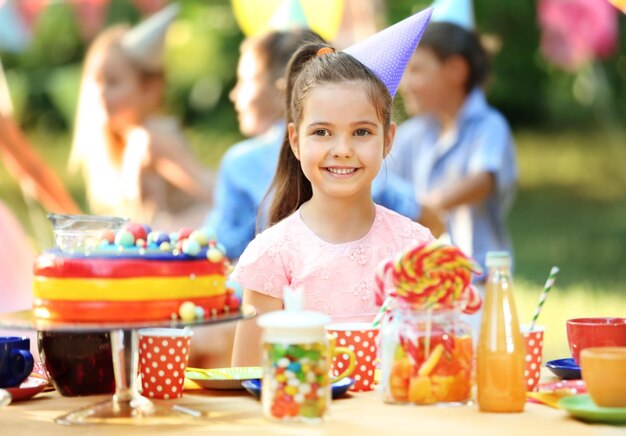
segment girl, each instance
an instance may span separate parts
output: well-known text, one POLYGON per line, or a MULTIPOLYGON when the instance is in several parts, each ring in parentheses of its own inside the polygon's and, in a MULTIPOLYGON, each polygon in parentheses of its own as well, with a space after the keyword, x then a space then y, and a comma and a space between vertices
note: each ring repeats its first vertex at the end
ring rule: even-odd
POLYGON ((489 70, 488 58, 475 31, 448 22, 431 22, 407 67, 400 91, 407 100, 415 102, 414 109, 418 115, 399 127, 389 165, 390 170, 412 183, 419 199, 441 215, 452 242, 484 266, 487 250, 512 250, 504 218, 509 210, 513 199, 517 177, 515 147, 508 123, 502 115, 487 103, 481 87, 487 78, 489 70))
MULTIPOLYGON (((376 307, 374 301, 374 269, 380 260, 390 257, 410 244, 431 239, 431 234, 426 228, 373 202, 371 194, 372 182, 378 173, 383 159, 389 152, 395 131, 395 124, 391 122, 391 95, 383 82, 369 69, 353 57, 320 43, 303 46, 293 57, 288 68, 287 95, 287 132, 280 151, 277 171, 271 187, 273 198, 269 214, 270 228, 254 238, 241 257, 231 278, 244 286, 244 302, 252 304, 261 312, 282 309, 283 287, 304 288, 304 309, 321 311, 335 318, 357 316, 373 317, 376 307)), ((260 332, 254 321, 238 323, 233 360, 233 366, 259 365, 260 332)))
POLYGON ((171 118, 160 115, 165 83, 162 63, 160 59, 165 26, 149 29, 148 21, 131 31, 122 26, 111 28, 97 38, 87 54, 80 94, 74 141, 70 161, 72 168, 81 167, 85 178, 88 200, 92 212, 98 214, 124 216, 166 231, 173 231, 183 227, 199 227, 210 205, 212 176, 199 165, 189 150, 180 126, 171 118), (151 39, 161 43, 151 45, 158 49, 152 54, 146 41, 151 39))
MULTIPOLYGON (((273 31, 246 39, 242 44, 237 76, 237 84, 230 95, 238 115, 240 131, 245 135, 253 137, 232 146, 225 154, 220 164, 216 182, 214 206, 207 220, 209 227, 215 229, 230 258, 235 261, 254 237, 259 209, 268 190, 275 172, 286 128, 284 120, 285 76, 288 62, 298 48, 308 42, 323 42, 321 38, 311 30, 295 29, 284 31, 273 31)), ((420 208, 416 201, 412 187, 409 183, 386 171, 384 166, 372 184, 372 196, 375 202, 408 217, 417 219, 436 233, 438 223, 426 208, 420 208)), ((263 210, 259 222, 264 223, 267 210, 263 210)))

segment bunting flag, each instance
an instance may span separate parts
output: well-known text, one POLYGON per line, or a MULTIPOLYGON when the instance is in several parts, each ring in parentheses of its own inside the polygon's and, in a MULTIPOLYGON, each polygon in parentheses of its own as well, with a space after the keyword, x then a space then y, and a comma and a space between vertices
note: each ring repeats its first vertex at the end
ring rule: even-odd
POLYGON ((270 20, 269 25, 271 29, 283 31, 295 28, 308 28, 309 26, 305 13, 299 0, 283 0, 282 4, 276 10, 270 20))
POLYGON ((262 1, 254 0, 231 0, 234 14, 238 24, 246 36, 254 35, 271 30, 282 30, 307 24, 310 28, 318 33, 327 40, 333 40, 338 32, 344 12, 344 0, 266 0, 262 1))
POLYGON ((156 12, 164 8, 167 4, 167 0, 132 0, 133 5, 138 9, 142 16, 147 15, 151 15, 156 12))
POLYGON ((28 29, 32 31, 33 27, 36 23, 37 19, 41 13, 47 6, 50 2, 50 0, 18 0, 15 4, 28 29))
POLYGON ((69 0, 77 20, 80 31, 82 36, 85 41, 91 41, 102 29, 104 25, 110 0, 69 0))
POLYGON ((14 52, 20 52, 26 49, 30 42, 31 38, 31 34, 15 5, 15 0, 0 0, 0 50, 4 50, 14 52))

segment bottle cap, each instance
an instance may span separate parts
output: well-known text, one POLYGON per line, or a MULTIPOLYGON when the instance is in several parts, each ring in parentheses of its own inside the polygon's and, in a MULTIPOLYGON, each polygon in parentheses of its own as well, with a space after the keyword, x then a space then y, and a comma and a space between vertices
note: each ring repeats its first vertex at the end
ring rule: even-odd
POLYGON ((489 269, 489 267, 510 267, 512 262, 511 261, 511 257, 508 251, 488 251, 486 257, 486 265, 489 269))

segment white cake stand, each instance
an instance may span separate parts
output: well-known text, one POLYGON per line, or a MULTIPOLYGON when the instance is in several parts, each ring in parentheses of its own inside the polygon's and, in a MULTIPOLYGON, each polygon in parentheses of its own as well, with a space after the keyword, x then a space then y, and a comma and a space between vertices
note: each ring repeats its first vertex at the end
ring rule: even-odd
POLYGON ((178 328, 210 325, 252 318, 257 314, 255 308, 249 305, 242 305, 241 310, 233 313, 225 313, 190 322, 177 320, 134 322, 88 323, 51 321, 35 317, 32 310, 19 311, 0 315, 0 328, 23 329, 56 332, 109 332, 110 336, 116 389, 111 399, 76 410, 55 419, 56 423, 63 425, 75 425, 101 423, 130 424, 149 424, 173 422, 180 422, 181 418, 186 419, 200 417, 203 412, 175 405, 166 406, 154 403, 138 393, 136 383, 138 364, 138 337, 137 330, 141 328, 156 327, 178 328))

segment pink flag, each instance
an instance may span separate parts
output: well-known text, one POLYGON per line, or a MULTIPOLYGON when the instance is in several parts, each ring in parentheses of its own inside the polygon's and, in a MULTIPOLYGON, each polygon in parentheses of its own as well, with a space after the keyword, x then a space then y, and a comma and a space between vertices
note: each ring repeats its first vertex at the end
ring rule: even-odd
POLYGON ((541 51, 545 58, 558 67, 570 71, 575 71, 585 64, 595 59, 601 59, 611 56, 617 49, 618 27, 617 12, 607 1, 589 0, 538 0, 538 20, 542 30, 541 43, 541 51))
POLYGON ((77 20, 82 36, 85 41, 90 41, 97 35, 104 25, 110 0, 69 0, 77 20))
POLYGON ((18 10, 28 29, 32 29, 40 13, 45 9, 49 2, 48 0, 20 0, 14 3, 18 10))

